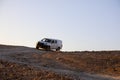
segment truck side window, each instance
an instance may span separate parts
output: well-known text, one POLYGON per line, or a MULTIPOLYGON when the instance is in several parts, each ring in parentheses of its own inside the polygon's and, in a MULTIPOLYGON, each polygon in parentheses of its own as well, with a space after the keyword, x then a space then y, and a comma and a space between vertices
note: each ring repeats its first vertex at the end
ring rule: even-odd
POLYGON ((54 43, 54 40, 52 40, 52 43, 54 43))
POLYGON ((56 43, 57 43, 56 39, 55 42, 56 43))

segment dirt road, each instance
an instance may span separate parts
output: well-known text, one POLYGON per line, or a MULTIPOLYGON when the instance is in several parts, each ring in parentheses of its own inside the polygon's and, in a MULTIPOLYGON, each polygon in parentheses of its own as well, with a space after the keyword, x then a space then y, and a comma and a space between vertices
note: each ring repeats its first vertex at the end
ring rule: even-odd
POLYGON ((106 51, 100 52, 55 52, 51 51, 37 50, 33 48, 26 47, 20 46, 10 46, 0 45, 0 80, 22 80, 46 80, 120 80, 120 51, 116 51, 112 52, 113 51, 104 52, 106 51), (112 67, 110 66, 111 64, 112 66, 112 67))

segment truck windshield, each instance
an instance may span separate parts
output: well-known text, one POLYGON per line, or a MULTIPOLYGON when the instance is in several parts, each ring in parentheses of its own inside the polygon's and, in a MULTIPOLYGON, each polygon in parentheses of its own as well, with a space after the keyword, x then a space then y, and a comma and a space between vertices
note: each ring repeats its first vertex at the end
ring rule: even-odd
POLYGON ((49 42, 50 44, 51 40, 49 39, 43 39, 40 41, 49 42))

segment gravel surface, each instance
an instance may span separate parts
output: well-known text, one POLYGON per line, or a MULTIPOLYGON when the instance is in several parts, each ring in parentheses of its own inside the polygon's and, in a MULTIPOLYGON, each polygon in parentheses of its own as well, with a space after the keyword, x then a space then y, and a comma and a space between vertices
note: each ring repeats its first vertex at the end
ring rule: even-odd
POLYGON ((32 48, 21 46, 14 46, 0 45, 0 80, 120 80, 120 51, 96 51, 88 52, 90 51, 76 52, 59 52, 49 51, 39 50, 32 48))

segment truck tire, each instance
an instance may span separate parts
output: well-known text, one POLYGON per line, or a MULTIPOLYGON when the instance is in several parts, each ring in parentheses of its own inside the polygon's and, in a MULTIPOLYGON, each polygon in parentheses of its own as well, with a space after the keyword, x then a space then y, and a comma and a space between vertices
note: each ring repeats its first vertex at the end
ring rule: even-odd
POLYGON ((56 50, 56 51, 60 51, 60 47, 59 46, 56 50))
POLYGON ((39 49, 39 44, 37 42, 36 49, 39 49))

